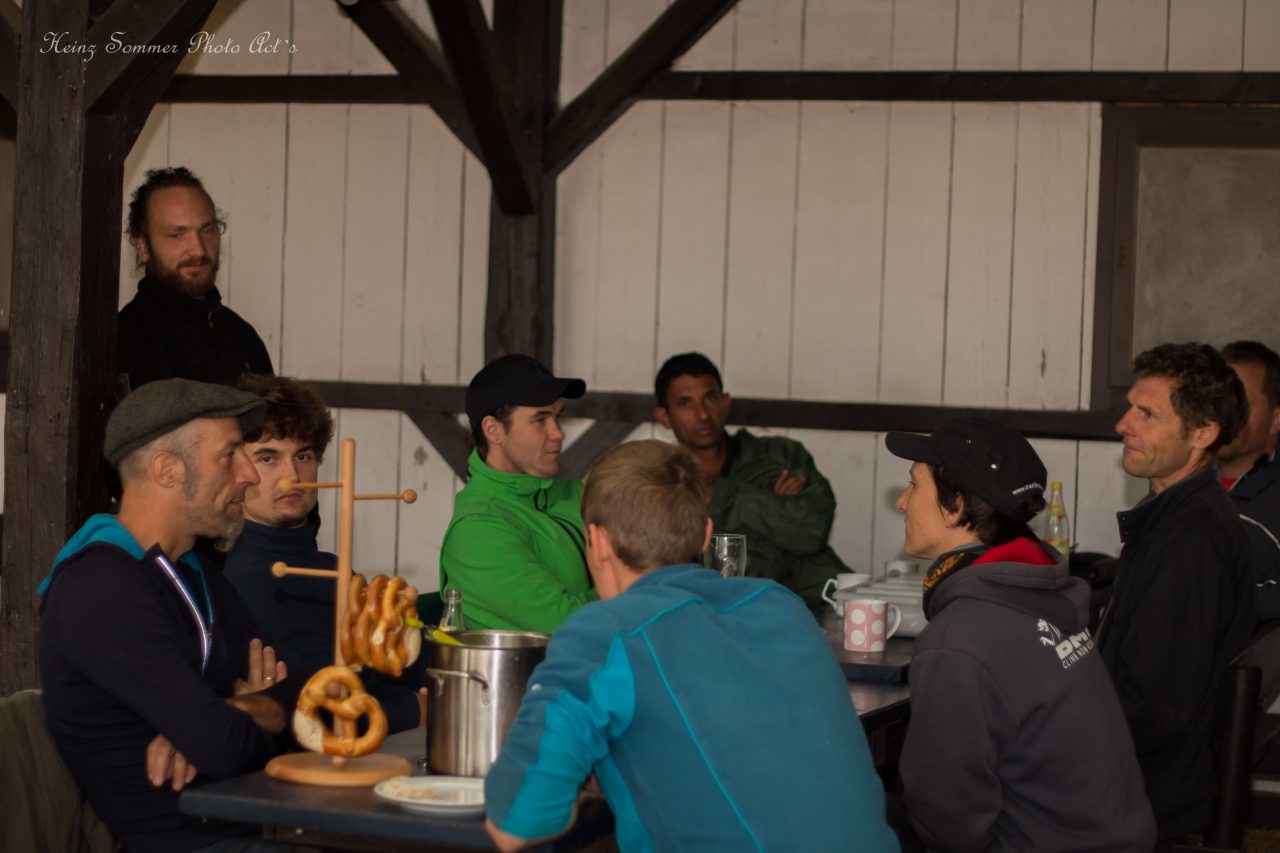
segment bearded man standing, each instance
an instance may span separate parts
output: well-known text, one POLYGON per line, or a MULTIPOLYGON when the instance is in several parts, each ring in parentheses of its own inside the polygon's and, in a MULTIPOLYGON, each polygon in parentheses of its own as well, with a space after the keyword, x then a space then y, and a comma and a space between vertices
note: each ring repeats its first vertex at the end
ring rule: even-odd
POLYGON ((221 239, 226 227, 201 181, 184 166, 148 171, 146 181, 134 192, 128 213, 128 232, 140 266, 146 270, 133 300, 121 310, 118 323, 117 371, 127 375, 131 389, 159 379, 180 378, 231 386, 244 373, 274 373, 268 350, 252 326, 224 304, 215 283, 219 267, 221 239))

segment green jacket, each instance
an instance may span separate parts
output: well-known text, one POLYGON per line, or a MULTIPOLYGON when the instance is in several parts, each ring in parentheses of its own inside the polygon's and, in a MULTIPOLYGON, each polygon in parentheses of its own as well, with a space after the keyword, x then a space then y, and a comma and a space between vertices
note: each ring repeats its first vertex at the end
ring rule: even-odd
POLYGON ((579 607, 598 598, 585 565, 585 543, 580 508, 583 486, 579 480, 539 479, 528 475, 499 472, 490 467, 473 450, 468 461, 470 479, 456 497, 453 515, 441 546, 440 589, 458 588, 462 593, 463 616, 468 629, 509 629, 552 633, 579 607))
POLYGON ((827 479, 818 471, 810 455, 799 442, 781 437, 755 437, 744 429, 730 437, 729 454, 708 508, 716 532, 746 534, 748 558, 747 575, 774 579, 803 597, 812 610, 822 608, 821 592, 826 580, 839 572, 850 571, 827 543, 837 501, 827 479), (806 483, 799 495, 777 496, 771 489, 783 469, 805 476, 806 483))

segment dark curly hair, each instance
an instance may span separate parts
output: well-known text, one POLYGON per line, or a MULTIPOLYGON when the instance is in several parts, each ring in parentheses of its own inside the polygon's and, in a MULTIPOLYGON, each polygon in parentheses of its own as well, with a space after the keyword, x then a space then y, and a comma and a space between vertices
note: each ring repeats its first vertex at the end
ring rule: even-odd
MULTIPOLYGON (((993 547, 1022 538, 1036 538, 1027 523, 1018 521, 1003 514, 952 478, 943 467, 932 463, 926 463, 933 478, 937 494, 937 504, 948 512, 956 512, 963 501, 963 508, 957 522, 958 526, 971 529, 984 545, 993 547)), ((1037 515, 1047 504, 1041 495, 1033 495, 1026 500, 1027 506, 1037 515)))
POLYGON ((1184 434, 1210 423, 1217 423, 1220 433, 1207 450, 1212 453, 1232 440, 1248 420, 1248 402, 1242 382, 1221 354, 1211 346, 1195 342, 1178 344, 1161 344, 1138 355, 1133 361, 1133 370, 1137 379, 1152 377, 1170 380, 1173 385, 1171 400, 1175 412, 1182 421, 1184 434))
MULTIPOLYGON (((146 239, 148 232, 148 206, 150 197, 156 190, 173 187, 184 187, 198 190, 213 204, 211 197, 198 177, 185 167, 170 167, 162 169, 154 169, 146 171, 146 180, 134 191, 129 205, 127 223, 127 232, 130 237, 146 239)), ((215 212, 216 216, 220 223, 223 217, 215 212)))
POLYGON ((655 404, 663 409, 667 408, 667 392, 672 381, 680 376, 713 376, 719 390, 723 391, 723 385, 720 373, 707 356, 697 352, 690 352, 671 356, 660 368, 655 379, 655 404))
POLYGON ((1241 340, 1226 345, 1221 352, 1228 364, 1256 364, 1264 368, 1263 390, 1272 408, 1280 408, 1280 355, 1264 344, 1256 341, 1248 340, 1241 340))
POLYGON ((238 389, 258 395, 266 401, 266 414, 260 426, 243 437, 246 442, 256 442, 271 438, 292 440, 312 448, 321 462, 334 433, 334 424, 332 416, 323 400, 311 387, 296 379, 260 374, 244 374, 237 383, 238 389))

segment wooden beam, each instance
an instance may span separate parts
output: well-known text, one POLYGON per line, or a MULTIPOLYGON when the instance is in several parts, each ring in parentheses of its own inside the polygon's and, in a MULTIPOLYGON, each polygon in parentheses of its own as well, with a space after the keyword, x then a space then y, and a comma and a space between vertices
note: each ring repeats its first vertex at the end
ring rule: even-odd
POLYGON ((848 100, 951 101, 1013 101, 1202 104, 1280 104, 1280 73, 1194 72, 1083 72, 787 71, 686 71, 658 74, 637 96, 645 100, 848 100))
POLYGON ((512 85, 505 68, 499 59, 479 0, 427 0, 440 39, 480 146, 491 180, 494 196, 509 216, 534 213, 536 172, 528 139, 516 110, 512 85))
POLYGON ((583 479, 590 467, 600 454, 624 440, 639 426, 641 422, 597 421, 584 432, 561 454, 559 477, 574 479, 583 479))
POLYGON ((174 69, 186 54, 190 39, 212 10, 216 0, 116 0, 93 26, 89 34, 89 42, 101 48, 85 69, 86 102, 90 110, 104 113, 113 112, 121 101, 155 68, 157 60, 170 59, 174 69), (113 51, 107 49, 114 39, 124 47, 113 51))
MULTIPOLYGON (((554 352, 555 254, 556 240, 557 182, 554 176, 537 168, 535 212, 524 216, 510 214, 495 198, 490 207, 490 245, 485 323, 485 360, 509 353, 525 353, 551 366, 554 352)), ((560 54, 563 8, 562 0, 494 0, 493 36, 498 54, 516 88, 514 98, 535 163, 541 164, 546 128, 555 106, 559 85, 560 54)))
POLYGON ((394 75, 203 75, 182 74, 173 76, 159 101, 173 103, 332 103, 399 104, 428 103, 426 96, 400 76, 394 75))
MULTIPOLYGON (((114 360, 102 354, 114 352, 122 201, 123 159, 110 153, 119 150, 118 127, 105 116, 89 112, 81 56, 24 50, 20 56, 17 158, 22 165, 15 176, 15 235, 5 433, 5 527, 0 604, 0 696, 36 684, 36 586, 69 533, 91 513, 106 508, 102 438, 114 386, 114 360)), ((68 32, 70 41, 87 39, 89 0, 41 0, 23 4, 23 40, 30 46, 46 31, 68 32)))
POLYGON ((11 110, 16 111, 18 98, 18 61, 21 32, 22 28, 21 9, 11 0, 0 0, 0 99, 7 103, 11 110))
POLYGON ((468 460, 472 447, 468 431, 460 425, 453 414, 421 410, 410 410, 405 413, 442 458, 451 468, 457 476, 465 482, 469 477, 468 460))
POLYGON ((639 93, 654 76, 667 69, 684 53, 734 5, 737 0, 675 0, 648 28, 551 122, 543 162, 548 172, 557 174, 598 137, 636 100, 639 93))
POLYGON ((404 80, 427 102, 461 142, 483 162, 483 156, 460 95, 457 90, 440 49, 395 2, 388 0, 359 0, 351 4, 339 0, 341 6, 360 29, 396 69, 404 80))
MULTIPOLYGON (((871 432, 894 430, 930 432, 950 418, 964 415, 989 417, 1029 436, 1075 440, 1117 440, 1112 427, 1122 410, 1111 408, 1092 410, 1034 410, 794 400, 734 397, 730 419, 733 424, 751 427, 797 428, 871 432)), ((466 386, 428 386, 307 380, 331 406, 383 410, 423 410, 454 413, 464 411, 466 386)), ((653 398, 651 393, 590 391, 581 399, 568 402, 567 416, 604 421, 643 423, 652 420, 653 398)))

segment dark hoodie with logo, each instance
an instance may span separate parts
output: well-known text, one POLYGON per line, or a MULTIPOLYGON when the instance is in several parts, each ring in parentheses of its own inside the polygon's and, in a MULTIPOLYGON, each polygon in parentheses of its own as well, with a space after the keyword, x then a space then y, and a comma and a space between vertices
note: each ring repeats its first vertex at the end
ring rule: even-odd
POLYGON ((912 720, 900 765, 910 823, 931 851, 1146 851, 1156 843, 1155 826, 1129 730, 1110 680, 1087 629, 1089 590, 1043 542, 1020 539, 993 548, 977 545, 942 555, 926 576, 924 604, 929 623, 917 639, 910 669, 912 720))

